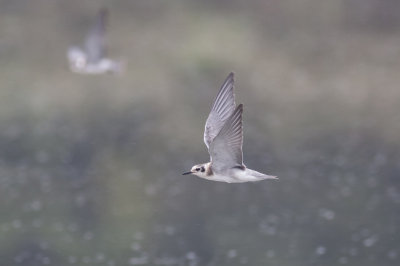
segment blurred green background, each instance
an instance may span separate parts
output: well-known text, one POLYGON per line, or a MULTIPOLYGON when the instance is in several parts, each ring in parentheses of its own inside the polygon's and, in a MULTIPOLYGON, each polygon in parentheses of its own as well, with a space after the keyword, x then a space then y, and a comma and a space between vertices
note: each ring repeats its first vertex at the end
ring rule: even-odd
POLYGON ((357 266, 400 265, 400 2, 395 0, 334 0, 174 1, 0 0, 0 265, 213 265, 217 266, 230 265, 351 265, 357 266), (218 183, 180 174, 195 164, 208 161, 208 154, 203 141, 203 127, 213 100, 221 84, 230 71, 236 72, 236 100, 244 105, 244 159, 248 167, 280 177, 280 182, 267 181, 241 184, 218 183), (120 75, 86 76, 69 73, 66 54, 69 45, 81 44, 100 7, 109 7, 110 18, 107 36, 110 57, 122 60, 126 65, 126 71, 120 75))

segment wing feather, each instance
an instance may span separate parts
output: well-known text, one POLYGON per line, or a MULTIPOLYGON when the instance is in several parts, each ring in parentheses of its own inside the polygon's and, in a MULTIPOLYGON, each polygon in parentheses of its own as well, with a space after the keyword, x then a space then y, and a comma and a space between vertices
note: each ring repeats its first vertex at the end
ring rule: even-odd
POLYGON ((89 32, 85 42, 85 47, 89 62, 95 63, 102 59, 105 55, 106 51, 105 46, 105 42, 104 37, 107 20, 108 15, 108 11, 106 8, 102 8, 97 15, 96 19, 91 30, 89 32))
POLYGON ((240 103, 226 122, 218 134, 211 143, 209 150, 212 166, 215 171, 221 171, 235 167, 243 167, 243 155, 242 151, 243 137, 243 128, 242 121, 243 105, 240 103))
POLYGON ((204 139, 205 143, 208 149, 212 141, 218 134, 221 129, 224 125, 225 121, 230 117, 233 112, 235 108, 235 99, 233 90, 234 88, 234 73, 230 73, 224 82, 219 91, 215 99, 209 115, 205 124, 204 139))

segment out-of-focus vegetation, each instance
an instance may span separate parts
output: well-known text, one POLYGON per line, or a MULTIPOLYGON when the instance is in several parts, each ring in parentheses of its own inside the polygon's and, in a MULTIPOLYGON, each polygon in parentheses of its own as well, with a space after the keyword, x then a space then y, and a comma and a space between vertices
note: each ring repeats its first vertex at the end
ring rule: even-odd
POLYGON ((0 265, 280 265, 350 265, 355 266, 398 265, 400 258, 400 146, 400 4, 394 0, 187 1, 106 1, 0 0, 0 265), (236 72, 236 101, 244 103, 244 158, 247 166, 280 177, 280 181, 243 184, 223 184, 180 175, 195 163, 207 162, 208 155, 202 140, 204 123, 219 87, 230 70, 236 72), (81 43, 97 11, 105 5, 111 11, 107 36, 110 57, 123 60, 126 65, 126 72, 117 76, 81 76, 69 72, 65 56, 68 45, 81 43))

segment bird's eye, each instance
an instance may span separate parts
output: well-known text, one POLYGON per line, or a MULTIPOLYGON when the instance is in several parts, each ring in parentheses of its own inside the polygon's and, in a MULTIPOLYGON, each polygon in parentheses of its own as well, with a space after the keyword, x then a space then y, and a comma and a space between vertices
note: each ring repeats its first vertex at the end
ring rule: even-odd
POLYGON ((200 171, 200 168, 197 168, 194 170, 199 171, 200 171))

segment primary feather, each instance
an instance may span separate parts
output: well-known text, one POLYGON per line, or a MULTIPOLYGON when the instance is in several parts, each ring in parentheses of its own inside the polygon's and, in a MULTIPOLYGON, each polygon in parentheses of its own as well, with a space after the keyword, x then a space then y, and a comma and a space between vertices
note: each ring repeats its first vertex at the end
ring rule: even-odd
POLYGON ((217 136, 221 129, 224 125, 225 121, 230 117, 233 112, 235 108, 235 99, 233 90, 234 86, 234 74, 230 73, 224 82, 219 91, 216 97, 213 105, 205 125, 204 137, 204 141, 208 149, 212 141, 217 136))

